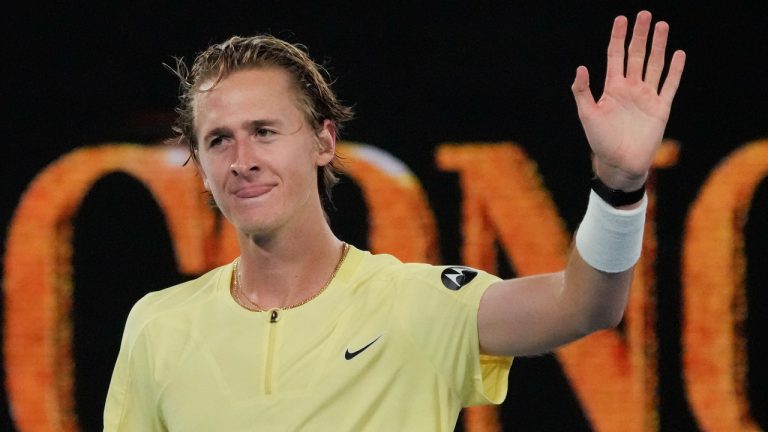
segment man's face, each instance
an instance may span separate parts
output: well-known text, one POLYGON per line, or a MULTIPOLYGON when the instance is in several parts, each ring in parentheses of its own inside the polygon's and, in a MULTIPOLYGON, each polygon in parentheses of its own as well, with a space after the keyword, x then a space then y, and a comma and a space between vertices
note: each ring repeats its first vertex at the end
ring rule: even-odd
MULTIPOLYGON (((327 120, 319 131, 314 130, 299 107, 296 92, 288 73, 279 68, 269 67, 243 70, 231 74, 212 89, 197 94, 194 107, 199 167, 206 189, 210 191, 223 214, 239 230, 250 235, 265 235, 293 223, 316 223, 317 209, 322 219, 322 211, 317 189, 316 167, 328 164, 333 157, 335 134, 331 123, 327 120)), ((211 84, 203 84, 204 91, 211 84)))

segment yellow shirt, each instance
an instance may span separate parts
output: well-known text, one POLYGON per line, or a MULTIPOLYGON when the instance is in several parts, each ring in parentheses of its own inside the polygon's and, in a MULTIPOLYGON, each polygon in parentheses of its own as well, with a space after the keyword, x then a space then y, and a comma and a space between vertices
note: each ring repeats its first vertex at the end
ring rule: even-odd
POLYGON ((254 313, 239 306, 229 295, 232 264, 217 268, 198 279, 145 296, 133 308, 128 319, 107 399, 104 417, 105 431, 368 431, 453 431, 461 406, 501 402, 506 395, 508 374, 512 359, 479 355, 476 313, 482 292, 498 278, 462 267, 441 267, 422 264, 404 264, 389 255, 375 255, 352 248, 333 281, 321 295, 298 308, 254 313))

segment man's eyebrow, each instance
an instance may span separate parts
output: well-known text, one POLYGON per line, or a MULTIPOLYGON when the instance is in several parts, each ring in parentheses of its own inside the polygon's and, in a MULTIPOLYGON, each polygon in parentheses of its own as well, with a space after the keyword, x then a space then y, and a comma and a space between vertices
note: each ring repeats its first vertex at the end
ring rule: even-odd
POLYGON ((229 128, 225 127, 217 127, 207 132, 203 137, 204 141, 212 137, 217 136, 231 134, 231 130, 229 128))
MULTIPOLYGON (((279 119, 273 118, 265 118, 263 119, 251 120, 243 122, 243 127, 250 131, 254 131, 260 128, 280 126, 285 123, 279 119)), ((229 127, 221 126, 212 129, 203 135, 203 139, 204 141, 216 136, 227 135, 232 135, 232 131, 229 127)))
POLYGON ((274 118, 265 118, 263 119, 251 120, 244 123, 244 127, 245 127, 252 131, 263 127, 272 126, 279 126, 284 123, 278 119, 274 118))

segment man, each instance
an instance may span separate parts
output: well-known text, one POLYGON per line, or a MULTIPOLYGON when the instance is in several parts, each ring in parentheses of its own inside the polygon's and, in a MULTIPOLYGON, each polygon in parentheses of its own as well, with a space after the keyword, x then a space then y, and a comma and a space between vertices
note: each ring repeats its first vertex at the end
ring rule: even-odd
POLYGON ((335 180, 333 164, 338 130, 352 112, 337 101, 322 74, 301 49, 271 37, 235 38, 209 48, 196 59, 190 71, 179 67, 184 89, 177 132, 189 145, 203 182, 221 212, 236 227, 241 257, 193 281, 148 295, 135 305, 128 320, 105 408, 105 430, 341 430, 453 430, 461 406, 503 401, 512 357, 546 352, 594 331, 617 325, 625 308, 633 267, 639 257, 646 201, 643 188, 652 159, 661 139, 684 66, 684 52, 674 52, 666 79, 660 88, 668 30, 666 22, 656 23, 648 59, 645 47, 652 17, 646 10, 638 14, 624 65, 627 18, 615 19, 609 46, 605 91, 597 104, 590 93, 587 68, 579 66, 572 88, 581 120, 594 155, 593 194, 564 272, 503 281, 474 269, 401 263, 391 256, 370 254, 340 242, 329 229, 323 208, 335 180))

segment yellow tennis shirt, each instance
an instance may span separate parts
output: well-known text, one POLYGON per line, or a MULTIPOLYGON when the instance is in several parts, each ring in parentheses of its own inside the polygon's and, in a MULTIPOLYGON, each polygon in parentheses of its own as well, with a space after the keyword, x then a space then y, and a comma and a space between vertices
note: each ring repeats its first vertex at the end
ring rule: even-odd
POLYGON ((253 312, 241 308, 229 294, 232 264, 219 267, 193 281, 147 295, 136 304, 129 315, 108 394, 104 416, 105 431, 429 431, 453 431, 461 406, 502 402, 506 394, 511 358, 484 356, 479 353, 476 310, 484 290, 499 278, 467 268, 402 263, 390 255, 374 255, 352 247, 333 281, 323 293, 306 304, 293 309, 253 312))

